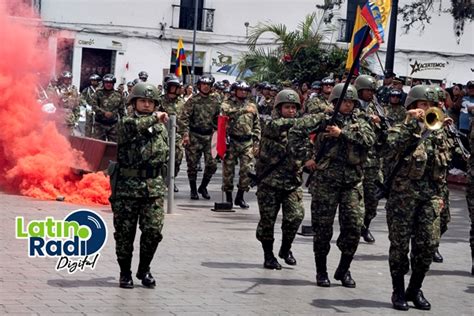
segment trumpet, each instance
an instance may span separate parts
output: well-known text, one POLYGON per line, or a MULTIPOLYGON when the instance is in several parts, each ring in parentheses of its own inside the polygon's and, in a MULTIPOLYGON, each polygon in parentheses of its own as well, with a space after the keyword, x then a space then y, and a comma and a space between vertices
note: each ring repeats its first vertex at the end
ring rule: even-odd
POLYGON ((424 119, 424 123, 427 129, 430 130, 437 130, 443 127, 444 123, 445 115, 443 111, 440 108, 436 107, 431 107, 425 112, 424 119))

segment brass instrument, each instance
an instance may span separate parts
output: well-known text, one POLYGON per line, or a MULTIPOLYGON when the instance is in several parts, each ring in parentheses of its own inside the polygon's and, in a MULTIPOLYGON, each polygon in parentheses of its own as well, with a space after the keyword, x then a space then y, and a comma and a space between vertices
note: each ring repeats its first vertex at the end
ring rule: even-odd
POLYGON ((425 110, 424 121, 425 127, 429 130, 437 130, 443 127, 444 123, 445 115, 443 111, 440 108, 436 107, 430 107, 426 112, 425 110))

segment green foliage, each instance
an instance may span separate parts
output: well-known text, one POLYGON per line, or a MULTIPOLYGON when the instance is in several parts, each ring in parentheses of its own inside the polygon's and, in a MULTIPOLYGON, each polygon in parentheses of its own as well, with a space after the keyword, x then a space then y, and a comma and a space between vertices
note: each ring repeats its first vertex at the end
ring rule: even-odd
POLYGON ((347 51, 322 43, 325 36, 329 34, 330 29, 322 27, 325 15, 324 12, 319 20, 316 12, 306 16, 299 24, 296 30, 290 32, 284 24, 276 24, 260 23, 251 29, 248 41, 250 51, 243 56, 240 63, 240 69, 250 68, 254 73, 249 81, 261 81, 280 82, 297 78, 300 81, 311 81, 322 78, 332 72, 342 74, 347 54, 347 51), (272 34, 275 45, 273 49, 265 50, 258 47, 258 40, 266 33, 272 34))

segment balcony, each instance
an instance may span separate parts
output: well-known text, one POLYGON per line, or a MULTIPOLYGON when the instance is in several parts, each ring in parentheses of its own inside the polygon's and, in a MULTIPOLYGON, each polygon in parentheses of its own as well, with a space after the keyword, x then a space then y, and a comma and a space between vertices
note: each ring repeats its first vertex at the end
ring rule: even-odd
MULTIPOLYGON (((176 5, 172 5, 172 15, 171 28, 180 29, 184 29, 193 30, 194 26, 195 8, 186 6, 176 5)), ((214 16, 215 9, 203 8, 198 6, 198 13, 197 30, 200 31, 213 32, 214 16)))

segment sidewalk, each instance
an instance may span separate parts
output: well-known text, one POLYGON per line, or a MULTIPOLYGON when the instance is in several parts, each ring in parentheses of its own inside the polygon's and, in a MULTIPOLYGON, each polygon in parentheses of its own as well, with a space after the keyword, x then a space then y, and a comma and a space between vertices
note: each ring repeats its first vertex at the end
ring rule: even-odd
MULTIPOLYGON (((379 206, 379 213, 374 222, 372 230, 377 241, 372 246, 361 242, 351 269, 352 275, 358 284, 356 289, 345 288, 332 278, 340 253, 335 244, 338 232, 337 223, 327 267, 333 285, 329 289, 315 286, 315 271, 311 238, 298 236, 294 244, 293 252, 298 261, 297 267, 290 267, 281 262, 284 267, 281 271, 263 270, 263 252, 254 235, 259 216, 254 192, 247 193, 251 209, 228 213, 215 213, 210 211, 214 201, 220 201, 220 178, 216 177, 210 187, 212 200, 189 201, 184 171, 177 181, 181 191, 176 194, 176 211, 165 219, 164 236, 151 267, 158 284, 155 290, 143 288, 138 280, 134 278, 135 288, 131 290, 118 288, 118 266, 115 260, 112 215, 109 207, 91 207, 107 221, 109 236, 95 270, 86 269, 71 275, 54 270, 57 258, 28 258, 26 240, 15 240, 15 216, 24 216, 27 221, 52 216, 59 220, 71 211, 82 207, 63 202, 41 201, 30 198, 0 193, 1 232, 0 239, 1 262, 0 279, 0 314, 90 314, 211 315, 314 315, 338 312, 361 315, 366 314, 385 315, 389 314, 418 315, 422 313, 414 308, 405 313, 393 310, 390 303, 391 285, 388 267, 388 242, 383 203, 379 206)), ((441 264, 432 263, 430 274, 425 281, 423 291, 432 304, 430 315, 474 315, 474 278, 470 276, 471 261, 468 240, 469 221, 463 192, 454 188, 451 192, 452 221, 441 243, 440 251, 446 260, 441 264)), ((309 195, 305 194, 306 224, 310 221, 309 195)), ((276 227, 276 253, 281 237, 279 221, 276 227)), ((138 262, 138 233, 133 267, 135 273, 138 262)))

